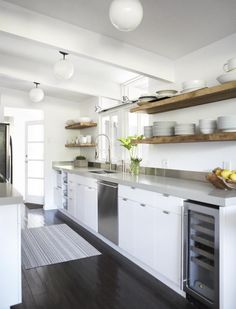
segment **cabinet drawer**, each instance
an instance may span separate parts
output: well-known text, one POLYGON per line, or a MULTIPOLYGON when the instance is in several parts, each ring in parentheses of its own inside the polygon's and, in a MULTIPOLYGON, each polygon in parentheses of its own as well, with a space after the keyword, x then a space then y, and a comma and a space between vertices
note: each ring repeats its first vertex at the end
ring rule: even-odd
POLYGON ((157 207, 163 210, 163 211, 172 212, 179 214, 181 213, 181 208, 183 204, 183 199, 171 196, 161 194, 156 192, 150 191, 145 190, 130 186, 119 185, 119 197, 124 198, 135 201, 139 203, 146 204, 150 206, 157 207))
POLYGON ((119 197, 123 197, 128 199, 131 200, 150 205, 155 201, 156 197, 156 193, 151 191, 148 191, 131 186, 129 186, 119 185, 118 192, 119 197))
POLYGON ((183 202, 184 200, 180 198, 171 196, 167 196, 157 193, 156 192, 157 196, 155 206, 157 206, 164 214, 166 211, 166 214, 171 213, 175 213, 181 215, 181 211, 183 204, 183 202))
POLYGON ((86 186, 89 187, 96 189, 97 187, 97 179, 93 178, 86 177, 77 175, 76 174, 77 178, 76 180, 77 184, 81 184, 86 186))
POLYGON ((77 177, 78 175, 70 173, 68 173, 68 183, 75 183, 77 179, 77 177))

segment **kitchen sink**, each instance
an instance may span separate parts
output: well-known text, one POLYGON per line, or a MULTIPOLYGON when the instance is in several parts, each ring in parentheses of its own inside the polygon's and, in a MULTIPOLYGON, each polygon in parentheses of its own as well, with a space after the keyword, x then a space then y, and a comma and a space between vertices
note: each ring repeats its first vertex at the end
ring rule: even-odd
POLYGON ((110 174, 117 173, 115 171, 105 170, 98 170, 94 171, 90 171, 90 173, 99 174, 110 174))

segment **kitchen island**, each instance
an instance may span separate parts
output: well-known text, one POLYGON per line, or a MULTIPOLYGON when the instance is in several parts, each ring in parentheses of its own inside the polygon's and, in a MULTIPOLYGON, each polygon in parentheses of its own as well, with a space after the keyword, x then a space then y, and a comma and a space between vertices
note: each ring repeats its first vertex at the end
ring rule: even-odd
POLYGON ((11 184, 0 183, 0 309, 7 309, 16 304, 21 303, 22 299, 21 276, 21 206, 23 202, 22 196, 15 190, 11 184))
MULTIPOLYGON (((210 222, 214 222, 211 228, 213 255, 208 255, 214 262, 210 266, 200 262, 200 267, 207 267, 210 271, 215 283, 210 278, 210 293, 217 303, 211 308, 230 309, 235 309, 234 284, 236 273, 235 261, 236 257, 236 249, 234 242, 236 235, 236 191, 227 191, 216 189, 208 182, 176 178, 146 175, 132 176, 126 173, 115 172, 110 174, 100 173, 102 169, 97 169, 93 167, 85 168, 75 168, 71 165, 65 164, 55 164, 53 168, 57 177, 57 182, 55 203, 61 213, 68 218, 81 225, 123 255, 145 270, 181 295, 185 296, 184 285, 189 279, 185 277, 188 260, 186 256, 186 244, 192 250, 191 234, 192 226, 186 231, 185 227, 186 217, 185 200, 193 202, 193 209, 196 214, 201 209, 211 209, 217 213, 215 219, 210 218, 210 222), (118 184, 117 214, 118 230, 118 245, 112 242, 99 231, 99 185, 101 181, 108 182, 108 185, 118 184), (63 198, 65 202, 61 202, 63 198)), ((204 285, 199 284, 199 288, 204 290, 204 285)))

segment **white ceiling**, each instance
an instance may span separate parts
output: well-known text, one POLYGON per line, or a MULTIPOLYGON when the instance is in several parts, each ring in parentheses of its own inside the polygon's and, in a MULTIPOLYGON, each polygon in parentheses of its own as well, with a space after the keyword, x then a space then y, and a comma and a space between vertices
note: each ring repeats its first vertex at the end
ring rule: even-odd
POLYGON ((144 19, 139 28, 132 32, 128 33, 124 33, 117 30, 111 25, 108 16, 108 11, 111 0, 33 0, 9 0, 7 1, 24 7, 29 9, 64 21, 117 39, 159 54, 172 59, 176 59, 233 33, 236 31, 236 0, 141 0, 144 7, 144 19))

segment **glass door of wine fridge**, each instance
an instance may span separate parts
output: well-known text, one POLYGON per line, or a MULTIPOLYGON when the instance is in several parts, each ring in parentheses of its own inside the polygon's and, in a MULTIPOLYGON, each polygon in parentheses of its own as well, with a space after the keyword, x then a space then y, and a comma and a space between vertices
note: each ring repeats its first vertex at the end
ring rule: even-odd
POLYGON ((189 201, 190 202, 185 202, 184 217, 184 259, 185 257, 184 266, 184 289, 187 294, 206 305, 207 307, 216 309, 219 308, 219 211, 217 207, 206 204, 189 201))

